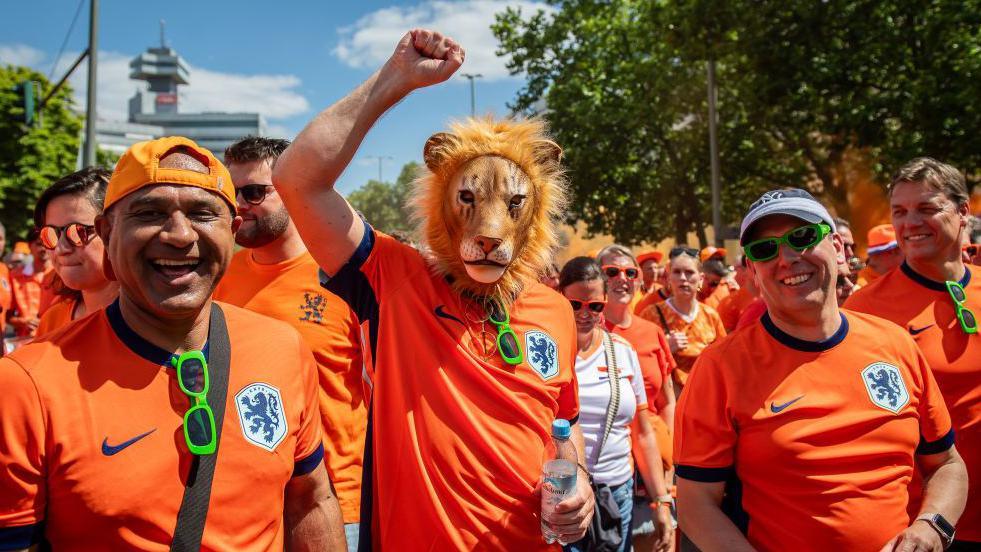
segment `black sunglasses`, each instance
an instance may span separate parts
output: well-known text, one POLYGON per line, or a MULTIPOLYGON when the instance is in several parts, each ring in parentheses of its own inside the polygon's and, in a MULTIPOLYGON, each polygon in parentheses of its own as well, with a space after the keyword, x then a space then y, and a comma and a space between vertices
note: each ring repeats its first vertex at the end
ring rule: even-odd
POLYGON ((569 299, 573 311, 578 313, 584 306, 594 313, 600 313, 604 310, 606 303, 605 301, 599 301, 585 302, 569 299))
POLYGON ((684 254, 692 257, 698 259, 699 252, 697 249, 688 247, 680 246, 672 248, 669 252, 669 259, 672 259, 684 254))
POLYGON ((41 228, 38 234, 39 240, 44 247, 49 250, 55 249, 62 235, 65 235, 70 243, 76 247, 81 247, 88 243, 96 236, 95 225, 87 225, 80 223, 74 222, 64 226, 47 225, 41 228))
POLYGON ((257 205, 261 204, 269 193, 269 189, 274 187, 272 185, 256 184, 249 184, 236 189, 236 197, 240 195, 248 203, 252 205, 257 205))

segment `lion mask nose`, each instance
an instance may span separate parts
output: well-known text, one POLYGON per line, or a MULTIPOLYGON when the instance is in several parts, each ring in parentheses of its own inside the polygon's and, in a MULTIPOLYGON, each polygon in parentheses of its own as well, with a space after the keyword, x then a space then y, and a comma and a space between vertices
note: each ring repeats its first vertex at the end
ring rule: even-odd
POLYGON ((499 247, 503 240, 500 239, 479 235, 474 238, 474 240, 483 251, 486 256, 499 247))

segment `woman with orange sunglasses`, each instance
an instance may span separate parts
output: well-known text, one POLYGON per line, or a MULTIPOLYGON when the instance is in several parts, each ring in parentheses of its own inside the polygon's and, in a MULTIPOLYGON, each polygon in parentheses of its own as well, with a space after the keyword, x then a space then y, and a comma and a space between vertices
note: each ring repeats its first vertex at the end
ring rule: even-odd
POLYGON ((96 234, 94 225, 96 217, 102 214, 106 188, 110 174, 105 168, 91 167, 70 174, 56 181, 43 192, 35 207, 34 217, 41 244, 48 250, 58 277, 54 285, 58 299, 41 317, 37 335, 40 336, 63 327, 72 321, 108 306, 118 296, 118 284, 108 279, 103 270, 104 245, 96 234))

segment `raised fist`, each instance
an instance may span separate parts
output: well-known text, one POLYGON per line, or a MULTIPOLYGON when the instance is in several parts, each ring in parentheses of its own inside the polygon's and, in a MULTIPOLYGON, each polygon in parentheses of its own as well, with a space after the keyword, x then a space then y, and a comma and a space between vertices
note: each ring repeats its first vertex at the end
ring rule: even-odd
POLYGON ((409 91, 445 81, 462 66, 465 58, 465 50, 453 40, 437 32, 423 29, 413 29, 404 35, 397 45, 393 54, 386 64, 389 78, 397 79, 409 91))

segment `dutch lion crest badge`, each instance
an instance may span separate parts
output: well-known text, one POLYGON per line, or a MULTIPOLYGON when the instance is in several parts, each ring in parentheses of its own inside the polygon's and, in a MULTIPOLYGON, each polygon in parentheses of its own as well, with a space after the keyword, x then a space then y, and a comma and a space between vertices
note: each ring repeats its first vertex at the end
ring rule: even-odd
POLYGON ((526 358, 528 363, 542 379, 547 380, 557 375, 559 371, 557 348, 556 344, 553 338, 545 332, 538 330, 532 330, 525 333, 525 338, 526 358))
POLYGON ((288 429, 280 392, 276 387, 263 383, 254 383, 247 386, 237 393, 235 397, 235 403, 244 436, 250 443, 272 452, 284 438, 288 429))
POLYGON ((894 413, 898 413, 909 402, 910 397, 900 371, 896 366, 883 362, 874 362, 861 371, 861 376, 872 402, 877 406, 894 413))

